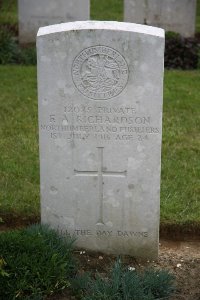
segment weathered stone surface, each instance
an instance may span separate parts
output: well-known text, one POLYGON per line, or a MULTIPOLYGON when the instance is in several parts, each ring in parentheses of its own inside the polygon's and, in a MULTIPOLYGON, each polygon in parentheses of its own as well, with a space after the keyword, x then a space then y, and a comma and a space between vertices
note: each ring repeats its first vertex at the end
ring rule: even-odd
POLYGON ((194 35, 195 31, 196 5, 196 0, 124 0, 124 20, 127 22, 131 22, 161 27, 167 31, 173 31, 179 33, 185 37, 190 37, 194 35))
POLYGON ((90 0, 18 0, 19 29, 19 39, 20 43, 24 44, 28 43, 32 43, 36 41, 37 32, 40 27, 60 23, 76 21, 89 20, 90 18, 90 0))
POLYGON ((151 258, 156 258, 158 253, 159 211, 160 173, 162 118, 164 30, 141 25, 113 22, 87 22, 69 23, 40 28, 37 39, 38 57, 39 126, 40 134, 41 209, 42 222, 51 224, 51 226, 75 235, 77 239, 76 243, 78 247, 110 253, 118 253, 151 258))

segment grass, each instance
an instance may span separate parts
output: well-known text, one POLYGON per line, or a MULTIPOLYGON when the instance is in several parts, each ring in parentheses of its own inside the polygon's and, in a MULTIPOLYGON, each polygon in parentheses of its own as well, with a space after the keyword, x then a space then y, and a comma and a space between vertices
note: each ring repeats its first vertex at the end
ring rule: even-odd
POLYGON ((114 20, 115 21, 123 21, 123 0, 100 0, 102 1, 96 0, 91 0, 91 19, 94 20, 106 20, 110 21, 114 20))
POLYGON ((200 101, 200 90, 199 86, 200 76, 200 72, 167 71, 165 75, 164 106, 163 123, 162 175, 161 202, 161 222, 174 223, 182 224, 200 222, 200 167, 199 163, 200 151, 200 135, 199 131, 200 125, 200 101))
POLYGON ((12 231, 1 233, 0 238, 1 257, 0 258, 0 291, 1 299, 9 300, 16 299, 39 300, 46 299, 46 296, 62 290, 70 287, 70 280, 76 275, 76 264, 72 255, 72 250, 73 240, 68 237, 61 237, 54 231, 45 226, 34 225, 26 229, 12 231))
MULTIPOLYGON (((1 152, 0 161, 0 212, 3 219, 9 216, 25 218, 39 217, 39 173, 38 150, 37 111, 36 67, 9 66, 0 66, 0 134, 1 138, 0 143, 1 152)), ((190 72, 173 71, 165 73, 164 115, 163 134, 161 204, 161 223, 174 224, 195 224, 200 222, 199 185, 200 170, 199 163, 199 117, 198 112, 200 93, 199 85, 200 71, 190 72)), ((123 0, 91 0, 91 19, 102 20, 123 20, 123 0)), ((17 24, 17 0, 1 0, 0 5, 1 9, 0 16, 0 23, 17 24)), ((200 33, 200 0, 197 0, 197 11, 196 28, 200 33)))
MULTIPOLYGON (((200 151, 200 136, 199 132, 200 124, 200 106, 199 102, 200 96, 200 90, 199 86, 200 78, 200 71, 166 71, 165 76, 163 132, 162 167, 161 202, 161 223, 166 224, 191 225, 200 224, 200 167, 199 163, 200 151)), ((1 152, 0 163, 0 206, 1 216, 4 220, 10 215, 14 217, 26 218, 39 217, 39 180, 37 106, 36 75, 36 67, 14 66, 0 66, 0 134, 1 138, 0 143, 1 152)))
POLYGON ((17 215, 32 217, 39 215, 39 174, 38 151, 37 114, 36 72, 36 68, 32 67, 26 68, 18 66, 11 67, 0 67, 0 88, 1 92, 0 99, 0 118, 1 122, 0 129, 0 147, 1 151, 0 162, 0 208, 3 219, 5 214, 17 215))
POLYGON ((58 293, 64 290, 65 296, 68 295, 65 299, 93 300, 129 300, 127 299, 136 300, 144 300, 167 299, 175 290, 175 277, 166 270, 158 270, 151 268, 141 271, 135 269, 128 266, 123 266, 120 259, 116 261, 112 269, 103 274, 91 274, 84 271, 84 267, 78 272, 78 263, 75 259, 73 253, 73 246, 74 240, 68 236, 59 236, 57 232, 44 225, 33 225, 25 229, 9 231, 0 234, 0 246, 1 250, 0 263, 0 291, 1 299, 10 300, 16 299, 23 300, 38 300, 51 299, 47 297, 53 294, 53 299, 57 299, 58 293))

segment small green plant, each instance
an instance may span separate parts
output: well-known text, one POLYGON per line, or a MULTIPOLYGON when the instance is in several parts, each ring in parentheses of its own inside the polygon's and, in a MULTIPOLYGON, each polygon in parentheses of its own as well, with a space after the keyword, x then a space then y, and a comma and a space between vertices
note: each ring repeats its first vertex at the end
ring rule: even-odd
POLYGON ((68 288, 70 285, 70 278, 74 276, 75 272, 75 263, 72 257, 72 250, 73 240, 68 237, 61 237, 53 230, 46 226, 35 225, 25 229, 1 233, 0 238, 1 259, 0 260, 0 291, 1 299, 11 300, 12 299, 44 299, 44 295, 49 295, 55 292, 68 288))
POLYGON ((143 273, 139 273, 135 270, 133 271, 123 267, 119 259, 115 264, 108 277, 104 278, 98 274, 95 279, 88 279, 87 284, 86 282, 82 283, 82 286, 85 290, 85 295, 82 299, 87 300, 142 300, 167 299, 173 293, 175 289, 174 284, 174 278, 169 272, 165 271, 161 271, 149 269, 143 273))
POLYGON ((170 69, 181 69, 185 70, 196 69, 198 68, 199 58, 199 54, 200 48, 199 41, 196 37, 190 38, 186 38, 182 37, 178 34, 172 32, 168 32, 166 33, 165 54, 165 68, 170 69))
POLYGON ((165 38, 179 38, 182 36, 178 33, 173 31, 166 31, 165 34, 165 38))
POLYGON ((10 27, 3 26, 5 27, 0 27, 0 64, 4 65, 9 64, 13 64, 32 65, 36 65, 37 60, 36 59, 36 50, 35 46, 27 47, 26 48, 19 45, 15 36, 13 36, 13 32, 8 28, 10 27))
POLYGON ((5 276, 9 276, 9 275, 4 269, 6 265, 6 262, 5 261, 1 256, 0 261, 0 277, 3 276, 1 277, 5 276))
POLYGON ((0 28, 0 64, 9 64, 16 63, 16 59, 19 55, 19 49, 17 45, 16 41, 13 37, 10 31, 5 28, 0 28))
POLYGON ((32 47, 23 48, 21 47, 20 49, 19 64, 28 65, 36 65, 37 63, 36 53, 36 49, 33 45, 32 47))

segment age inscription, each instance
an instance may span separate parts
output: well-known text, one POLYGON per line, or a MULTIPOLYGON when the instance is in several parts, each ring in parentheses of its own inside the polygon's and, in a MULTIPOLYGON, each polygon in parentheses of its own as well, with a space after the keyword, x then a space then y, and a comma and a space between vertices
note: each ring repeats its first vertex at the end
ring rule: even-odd
POLYGON ((156 127, 154 121, 151 116, 142 114, 137 111, 136 107, 122 106, 117 107, 113 106, 96 105, 92 106, 84 105, 79 105, 73 106, 71 103, 62 108, 59 114, 51 113, 49 116, 49 123, 44 123, 40 124, 40 129, 49 133, 52 139, 64 139, 68 141, 75 140, 80 140, 84 141, 92 139, 92 140, 113 141, 125 142, 138 140, 142 142, 149 139, 149 137, 159 133, 160 129, 156 127))

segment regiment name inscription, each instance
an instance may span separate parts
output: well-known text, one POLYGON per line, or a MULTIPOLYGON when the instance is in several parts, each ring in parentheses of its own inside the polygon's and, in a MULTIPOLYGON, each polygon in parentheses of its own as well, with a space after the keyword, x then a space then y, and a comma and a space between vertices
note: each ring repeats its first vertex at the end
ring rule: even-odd
POLYGON ((136 107, 125 107, 121 106, 117 107, 111 106, 88 106, 84 105, 74 106, 70 104, 63 107, 59 114, 50 113, 48 123, 40 125, 40 129, 49 133, 49 137, 53 139, 62 138, 67 140, 78 139, 86 140, 91 139, 103 140, 130 141, 136 139, 140 141, 148 139, 150 135, 158 134, 160 131, 159 127, 153 122, 151 116, 142 114, 138 112, 136 107))

